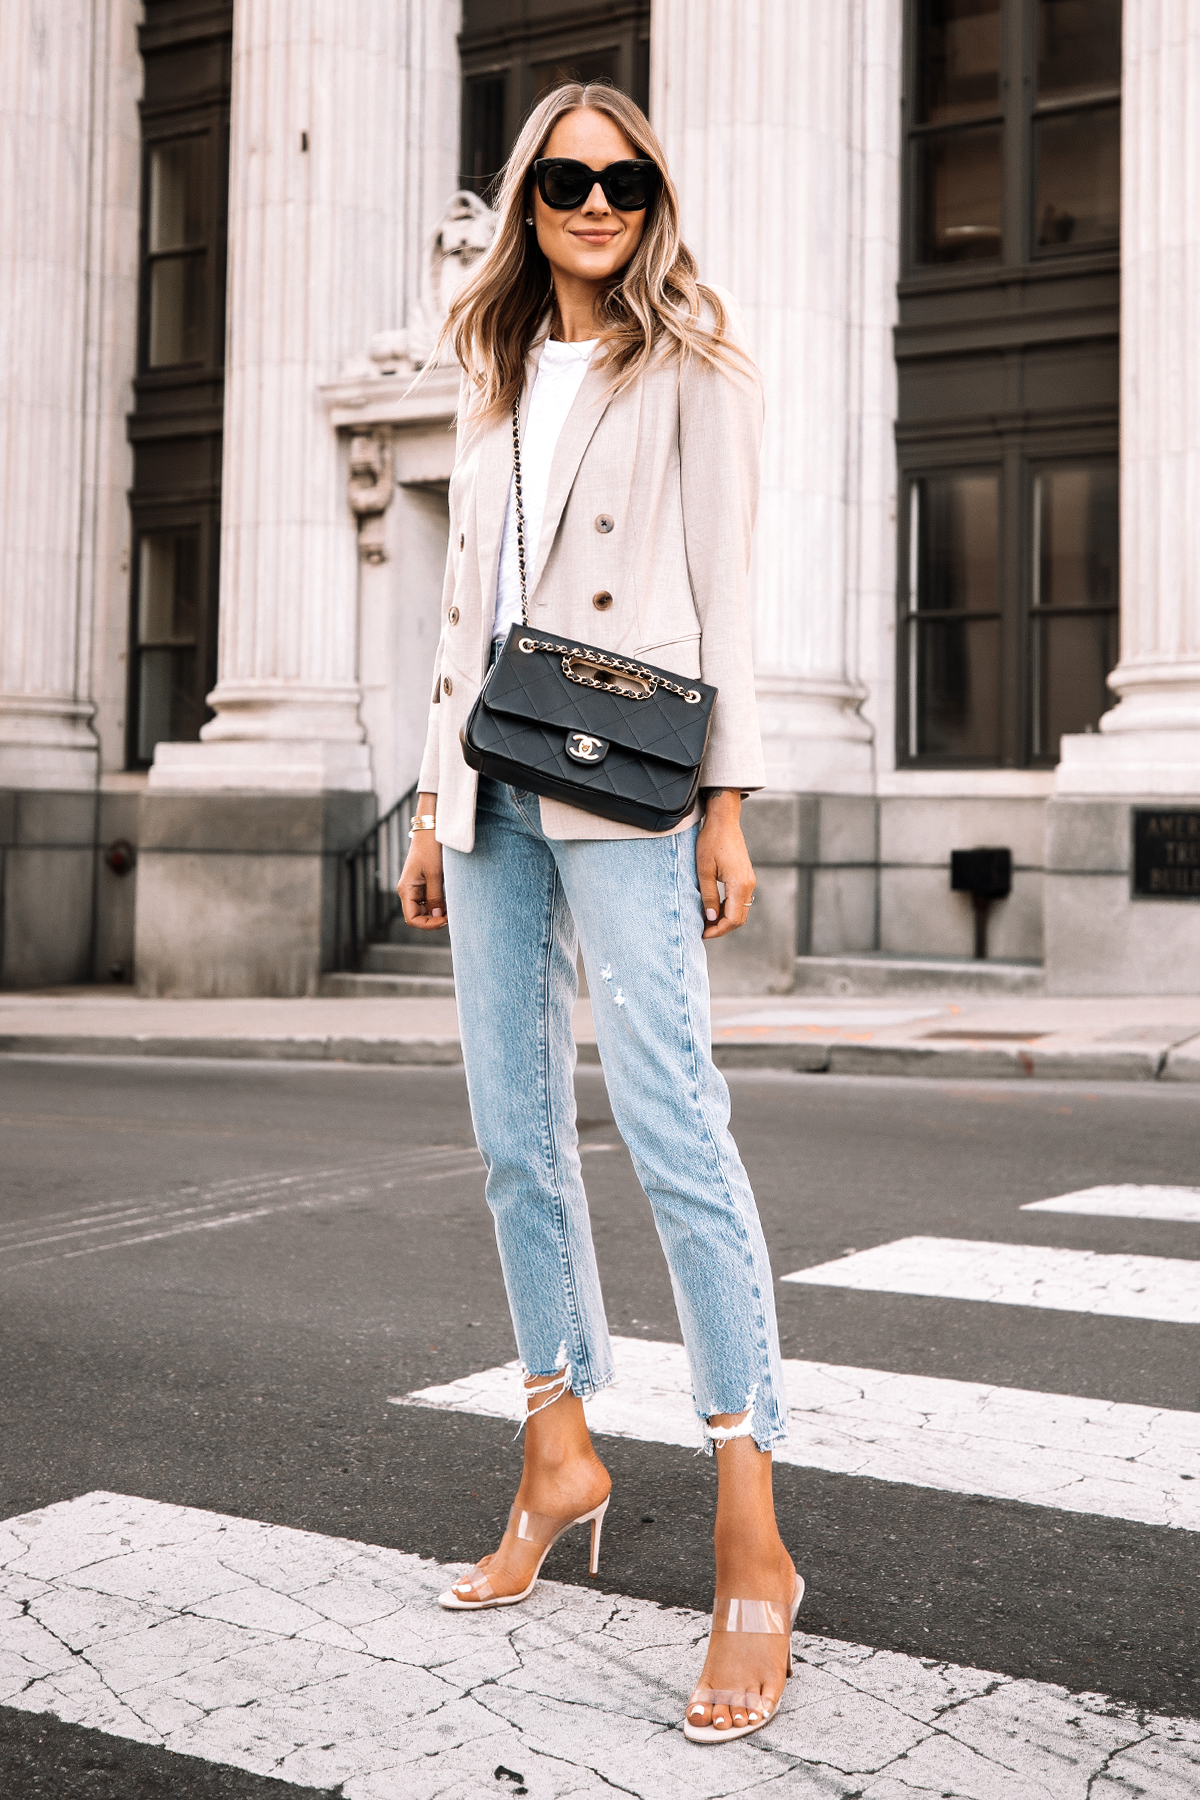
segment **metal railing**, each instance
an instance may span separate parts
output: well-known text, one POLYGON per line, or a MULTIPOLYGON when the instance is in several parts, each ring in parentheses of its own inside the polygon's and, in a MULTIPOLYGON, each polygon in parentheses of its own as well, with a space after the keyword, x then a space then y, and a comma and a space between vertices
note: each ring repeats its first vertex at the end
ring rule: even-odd
POLYGON ((346 930, 338 933, 342 950, 341 967, 358 970, 367 945, 384 937, 402 910, 396 890, 409 844, 408 834, 418 798, 415 784, 371 829, 345 859, 347 909, 346 930))

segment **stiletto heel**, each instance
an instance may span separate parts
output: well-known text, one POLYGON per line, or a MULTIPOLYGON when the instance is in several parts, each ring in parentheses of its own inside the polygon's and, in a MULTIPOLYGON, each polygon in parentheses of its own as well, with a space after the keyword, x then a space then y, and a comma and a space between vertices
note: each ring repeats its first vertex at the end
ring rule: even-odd
POLYGON ((589 1574, 594 1577, 598 1572, 601 1533, 608 1502, 607 1496, 605 1500, 591 1515, 587 1515, 591 1521, 591 1545, 589 1574))
MULTIPOLYGON (((792 1675, 791 1635, 794 1630, 797 1613, 805 1592, 805 1581, 797 1574, 789 1621, 784 1623, 784 1609, 776 1602, 735 1599, 718 1599, 714 1604, 712 1632, 744 1632, 788 1636, 786 1679, 792 1675)), ((748 1724, 719 1729, 711 1724, 698 1726, 685 1717, 684 1734, 688 1740, 699 1743, 717 1743, 743 1737, 763 1727, 775 1714, 780 1703, 756 1717, 760 1697, 743 1692, 697 1687, 688 1704, 688 1710, 724 1705, 732 1715, 735 1710, 746 1711, 748 1724)))
POLYGON ((506 1534, 510 1532, 520 1541, 532 1544, 541 1551, 533 1576, 524 1591, 511 1595, 496 1595, 479 1564, 450 1589, 439 1595, 438 1604, 446 1610, 477 1610, 514 1605, 526 1599, 533 1590, 548 1552, 562 1535, 576 1525, 591 1524, 590 1574, 595 1575, 598 1570, 600 1535, 609 1500, 608 1495, 598 1506, 577 1517, 565 1519, 520 1510, 514 1505, 510 1513, 506 1534))

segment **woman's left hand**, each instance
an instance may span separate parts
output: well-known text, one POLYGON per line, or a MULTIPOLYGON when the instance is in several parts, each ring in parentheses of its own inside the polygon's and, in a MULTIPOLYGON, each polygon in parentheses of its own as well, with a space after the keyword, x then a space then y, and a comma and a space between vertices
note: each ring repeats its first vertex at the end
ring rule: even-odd
POLYGON ((697 874, 705 915, 704 940, 718 938, 738 929, 745 923, 756 885, 756 879, 740 825, 741 795, 739 790, 721 790, 709 795, 704 821, 697 837, 696 854, 697 874), (718 881, 724 884, 725 896, 723 906, 718 891, 718 881))

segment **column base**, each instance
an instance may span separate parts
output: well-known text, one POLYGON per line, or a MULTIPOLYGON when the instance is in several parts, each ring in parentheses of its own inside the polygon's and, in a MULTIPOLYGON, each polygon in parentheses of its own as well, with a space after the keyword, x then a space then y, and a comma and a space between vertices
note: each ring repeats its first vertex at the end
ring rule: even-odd
POLYGON ((209 698, 218 715, 203 728, 198 742, 158 744, 149 779, 150 790, 200 792, 289 791, 295 793, 338 791, 372 792, 374 788, 369 749, 358 713, 360 695, 357 686, 328 687, 265 679, 221 683, 209 698))
POLYGON ((157 793, 174 792, 250 793, 267 791, 309 794, 334 791, 368 793, 374 789, 368 745, 361 743, 273 741, 267 742, 239 741, 211 743, 159 743, 149 775, 149 789, 157 793))
POLYGON ((858 711, 867 691, 843 680, 784 676, 759 676, 756 685, 768 789, 865 795, 873 790, 873 731, 858 711))
POLYGON ((19 695, 0 695, 0 788, 19 790, 41 789, 84 790, 95 786, 98 768, 98 744, 90 725, 94 706, 61 699, 19 695))
MULTIPOLYGON (((1132 729, 1121 726, 1086 734, 1062 737, 1059 764, 1055 772, 1055 795, 1128 796, 1182 796, 1200 794, 1200 729, 1132 729)), ((1107 717, 1116 719, 1124 710, 1123 706, 1107 717)))
POLYGON ((188 997, 304 996, 316 994, 322 971, 335 966, 345 854, 362 838, 375 818, 375 795, 358 791, 299 794, 146 791, 140 799, 135 961, 138 991, 149 996, 188 997))

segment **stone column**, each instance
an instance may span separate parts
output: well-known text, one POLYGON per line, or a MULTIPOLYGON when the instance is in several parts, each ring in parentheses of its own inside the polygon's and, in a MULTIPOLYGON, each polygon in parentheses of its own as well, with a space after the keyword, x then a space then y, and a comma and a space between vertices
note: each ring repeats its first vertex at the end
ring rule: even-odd
POLYGON ((861 644, 883 628, 879 605, 893 606, 894 374, 890 337, 898 259, 899 0, 847 0, 833 7, 781 0, 656 0, 652 29, 652 112, 681 191, 685 234, 707 278, 732 290, 741 303, 768 392, 762 491, 753 568, 755 655, 769 785, 783 789, 865 794, 872 786, 873 730, 859 710, 867 698, 861 644))
POLYGON ((104 39, 102 9, 90 0, 13 0, 5 6, 0 76, 0 347, 0 384, 5 396, 4 432, 0 439, 0 586, 5 616, 0 648, 0 788, 92 788, 98 757, 88 690, 87 597, 81 590, 81 511, 89 389, 88 327, 96 297, 90 240, 96 38, 104 39))
POLYGON ((379 781, 361 717, 362 640, 356 519, 347 504, 347 449, 330 430, 320 390, 383 329, 394 327, 419 289, 423 243, 452 181, 457 130, 456 5, 451 1, 240 0, 234 11, 228 303, 218 682, 209 700, 216 713, 196 744, 159 744, 140 816, 136 965, 140 990, 160 994, 298 994, 314 992, 335 958, 346 853, 374 818, 379 781))
POLYGON ((1110 681, 1120 703, 1102 719, 1099 734, 1064 739, 1056 784, 1058 793, 1200 794, 1200 10, 1182 0, 1125 0, 1124 17, 1121 350, 1121 655, 1110 681))
POLYGON ((453 79, 455 8, 444 0, 400 0, 388 5, 345 5, 342 0, 283 0, 275 6, 239 5, 234 16, 229 233, 229 275, 218 681, 210 701, 216 712, 197 744, 159 744, 150 779, 151 790, 371 791, 374 783, 359 708, 356 527, 345 503, 346 475, 317 390, 382 327, 395 324, 418 281, 423 206, 438 215, 428 190, 445 182, 445 145, 456 129, 452 91, 447 108, 446 83, 453 79))
POLYGON ((1200 898, 1194 878, 1196 829, 1200 821, 1200 9, 1184 0, 1125 0, 1122 153, 1121 442, 1121 654, 1109 683, 1119 697, 1096 733, 1064 738, 1047 819, 1046 956, 1048 985, 1057 992, 1200 992, 1200 898), (1153 828, 1168 840, 1161 855, 1178 860, 1178 889, 1195 897, 1157 899, 1137 890, 1131 848, 1137 802, 1158 812, 1153 828))

